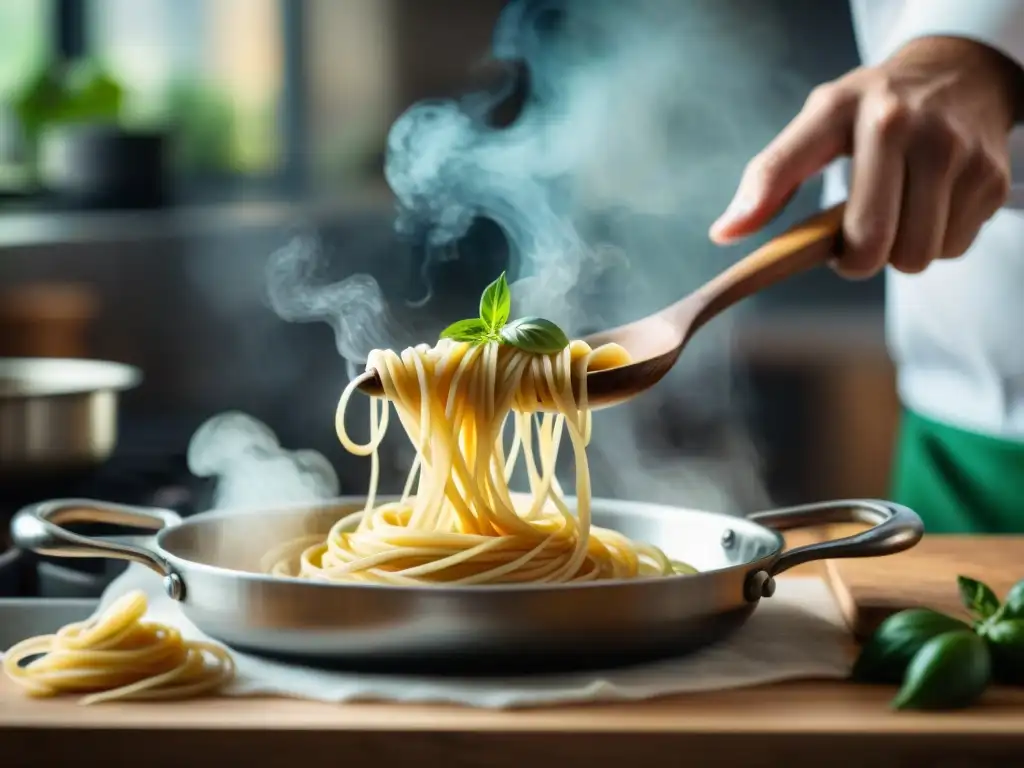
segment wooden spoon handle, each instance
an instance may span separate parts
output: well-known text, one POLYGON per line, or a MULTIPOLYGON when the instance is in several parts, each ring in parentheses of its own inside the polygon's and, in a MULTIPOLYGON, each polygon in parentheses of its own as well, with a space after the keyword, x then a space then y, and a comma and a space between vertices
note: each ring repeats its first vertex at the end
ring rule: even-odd
POLYGON ((694 324, 694 330, 737 302, 792 276, 823 264, 835 256, 840 233, 845 203, 841 203, 796 225, 773 239, 714 278, 696 292, 704 298, 704 304, 694 324))

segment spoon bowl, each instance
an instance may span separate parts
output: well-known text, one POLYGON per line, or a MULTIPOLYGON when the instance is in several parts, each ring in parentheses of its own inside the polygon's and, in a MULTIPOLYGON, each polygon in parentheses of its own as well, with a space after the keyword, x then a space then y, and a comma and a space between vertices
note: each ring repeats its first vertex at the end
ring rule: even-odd
MULTIPOLYGON (((609 343, 616 343, 629 353, 633 362, 622 366, 589 372, 586 377, 588 404, 594 410, 619 404, 649 389, 662 379, 677 361, 684 347, 699 329, 716 316, 741 300, 797 274, 825 264, 836 255, 845 204, 839 204, 795 225, 736 263, 684 298, 654 314, 624 325, 585 337, 584 341, 592 348, 609 343)), ((385 396, 376 372, 368 371, 359 377, 358 390, 372 396, 385 396)))

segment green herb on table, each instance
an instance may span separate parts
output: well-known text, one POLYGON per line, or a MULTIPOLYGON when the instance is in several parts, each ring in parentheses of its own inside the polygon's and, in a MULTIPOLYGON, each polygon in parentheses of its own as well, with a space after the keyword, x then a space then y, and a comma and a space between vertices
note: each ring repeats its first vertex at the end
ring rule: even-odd
POLYGON ((998 598, 990 587, 979 581, 963 576, 958 576, 957 580, 962 603, 978 621, 983 621, 989 619, 997 612, 1000 606, 1000 602, 998 598))
POLYGON ((890 705, 897 710, 936 710, 968 707, 977 701, 991 683, 1024 685, 1024 579, 1013 586, 1002 603, 988 584, 963 576, 958 576, 960 600, 973 619, 973 626, 953 617, 925 608, 904 610, 886 619, 863 647, 853 667, 852 678, 859 682, 893 684, 902 686, 890 705))
POLYGON ((1024 619, 1006 619, 998 622, 987 628, 984 634, 991 652, 995 676, 998 681, 1010 685, 1024 685, 1024 619))
POLYGON ((1024 580, 1015 584, 1007 594, 1003 608, 1003 618, 1008 619, 1024 619, 1024 580))
POLYGON ((943 633, 929 640, 915 654, 907 668, 901 689, 892 703, 893 709, 951 709, 969 706, 983 694, 991 679, 991 660, 985 641, 970 629, 943 633))
POLYGON ((442 331, 440 337, 476 345, 493 341, 515 347, 534 354, 553 354, 559 352, 569 345, 569 338, 554 322, 538 317, 526 317, 509 322, 511 307, 511 293, 504 272, 487 287, 481 296, 479 317, 457 321, 442 331))
POLYGON ((957 619, 929 609, 920 608, 902 611, 888 618, 878 629, 862 649, 853 669, 853 677, 858 680, 894 684, 901 683, 910 662, 925 644, 936 637, 945 633, 971 629, 967 624, 957 619))

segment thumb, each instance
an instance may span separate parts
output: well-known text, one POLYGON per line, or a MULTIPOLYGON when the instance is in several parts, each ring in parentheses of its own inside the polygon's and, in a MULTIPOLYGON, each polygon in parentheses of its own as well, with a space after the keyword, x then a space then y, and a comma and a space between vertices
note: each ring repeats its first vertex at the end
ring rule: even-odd
POLYGON ((758 155, 748 164, 734 198, 725 211, 710 228, 709 235, 713 243, 726 244, 755 233, 771 220, 784 206, 804 181, 822 169, 849 145, 851 113, 849 108, 823 108, 820 101, 813 101, 758 155))
POLYGON ((795 189, 780 189, 776 187, 767 187, 761 183, 744 181, 739 186, 732 200, 722 215, 712 224, 709 234, 712 241, 719 244, 727 244, 754 234, 766 224, 779 212, 794 193, 795 189))

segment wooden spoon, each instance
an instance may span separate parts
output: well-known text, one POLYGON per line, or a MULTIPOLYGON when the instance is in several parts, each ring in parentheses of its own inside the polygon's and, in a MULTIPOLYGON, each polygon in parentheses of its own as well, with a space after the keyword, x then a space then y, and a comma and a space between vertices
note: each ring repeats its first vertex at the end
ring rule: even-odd
MULTIPOLYGON (((626 349, 633 361, 629 365, 587 373, 588 402, 594 410, 623 402, 645 391, 661 380, 679 358, 681 351, 697 330, 713 318, 739 301, 787 278, 824 264, 835 256, 845 204, 841 203, 794 226, 735 264, 686 297, 655 314, 616 328, 589 336, 584 339, 592 348, 613 342, 626 349)), ((371 396, 383 397, 380 380, 372 370, 360 375, 359 390, 371 396)))

